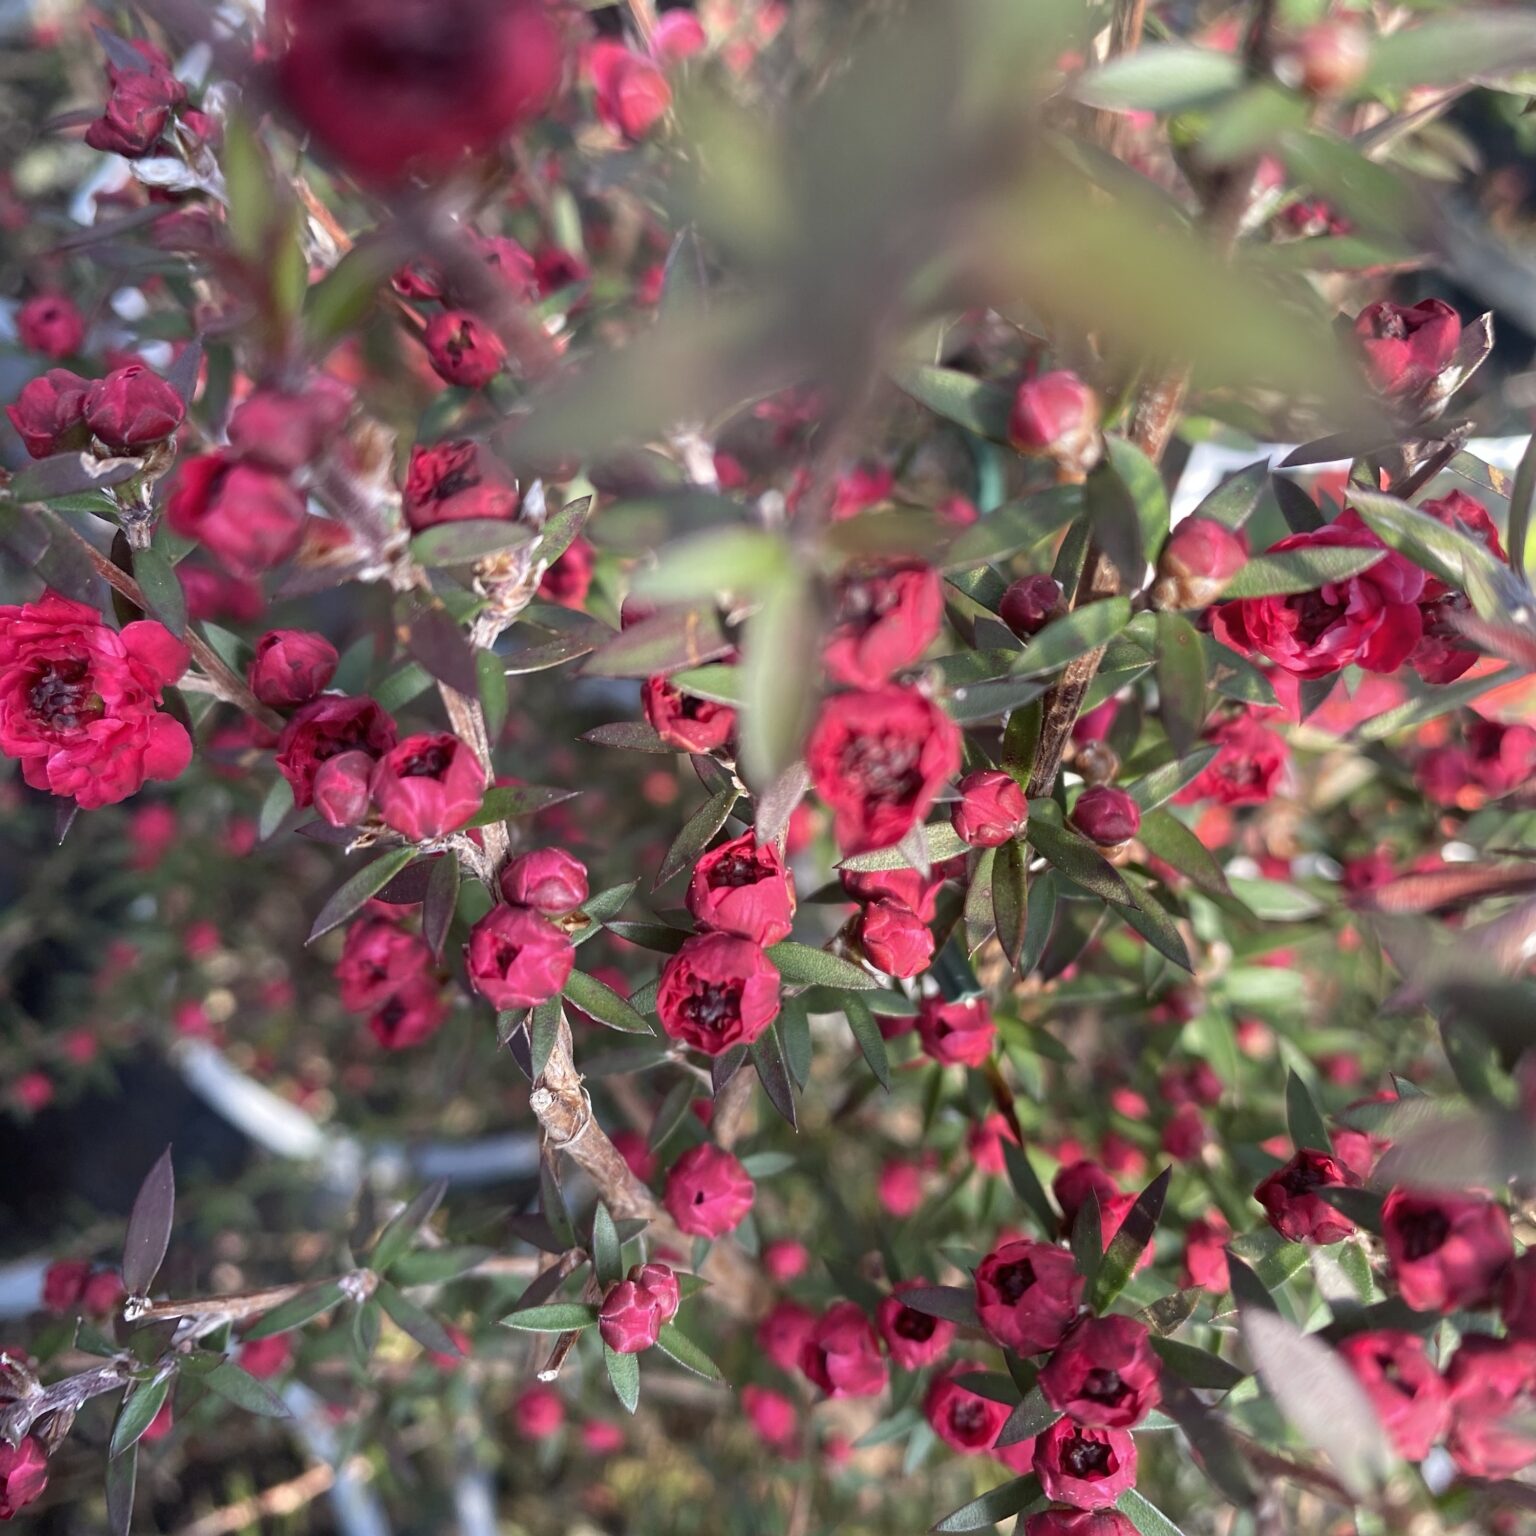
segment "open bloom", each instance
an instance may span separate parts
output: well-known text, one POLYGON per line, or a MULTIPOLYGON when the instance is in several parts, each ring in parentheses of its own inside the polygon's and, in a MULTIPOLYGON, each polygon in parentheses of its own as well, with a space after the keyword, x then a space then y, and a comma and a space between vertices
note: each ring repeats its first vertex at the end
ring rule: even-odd
POLYGON ((465 439, 412 448, 402 506, 411 529, 418 531, 447 522, 467 520, 511 520, 519 510, 518 485, 483 444, 465 439))
POLYGON ((883 1390, 888 1379, 888 1367, 880 1352, 878 1335, 860 1308, 850 1300, 834 1303, 817 1321, 802 1349, 801 1368, 810 1381, 829 1397, 872 1397, 883 1390))
POLYGON ((189 660, 186 647, 158 622, 142 620, 113 631, 93 608, 48 591, 37 601, 18 606, 0 606, 0 752, 21 762, 23 776, 31 787, 74 799, 85 809, 116 803, 137 792, 147 779, 173 779, 185 770, 191 758, 192 743, 182 723, 159 709, 163 689, 183 674, 189 660))
POLYGON ((563 932, 531 909, 496 906, 472 928, 467 949, 467 968, 472 985, 498 1009, 533 1008, 559 994, 574 967, 574 947, 563 932))
POLYGON ((375 761, 396 744, 395 722, 372 698, 322 695, 297 709, 279 737, 276 765, 293 788, 295 804, 303 808, 312 802, 319 770, 328 760, 359 751, 375 761))
POLYGON ((1120 1429, 1087 1427, 1065 1416, 1042 1433, 1036 1440, 1034 1468, 1048 1497, 1086 1510, 1111 1507, 1125 1491, 1135 1485, 1137 1462, 1136 1442, 1130 1433, 1120 1429))
POLYGON ((1159 1365, 1146 1327, 1132 1318, 1112 1315, 1081 1320, 1065 1337, 1040 1373, 1039 1386, 1048 1403, 1082 1425, 1126 1429, 1140 1422, 1160 1400, 1159 1365))
POLYGON ((952 1322, 917 1310, 903 1303, 902 1293, 927 1284, 919 1278, 899 1283, 892 1294, 883 1298, 877 1310, 876 1320, 879 1331, 893 1360, 904 1369, 911 1371, 920 1369, 942 1356, 955 1336, 957 1326, 952 1322))
POLYGON ((1005 1242, 988 1254, 974 1273, 978 1317, 987 1333, 1003 1346, 1024 1355, 1039 1354, 1055 1348, 1077 1315, 1085 1282, 1068 1251, 1050 1244, 1031 1241, 1005 1242))
POLYGON ((1421 1461, 1444 1432, 1450 1416, 1448 1387, 1426 1354, 1423 1341, 1415 1335, 1397 1331, 1383 1330, 1352 1335, 1340 1342, 1339 1351, 1355 1373, 1400 1455, 1411 1461, 1421 1461))
POLYGON ((976 1362, 958 1361, 933 1378, 923 1401, 923 1414, 937 1436, 952 1449, 962 1454, 979 1454, 990 1450, 1010 1413, 1006 1405, 978 1394, 956 1381, 954 1377, 982 1369, 976 1362))
POLYGON ((759 945, 727 934, 711 933, 690 937, 662 968, 656 1010, 667 1035, 709 1055, 718 1056, 738 1044, 751 1044, 767 1029, 779 1012, 780 973, 759 945))
POLYGON ((407 737, 380 758, 374 769, 369 790, 385 824, 415 843, 438 837, 462 825, 479 809, 484 797, 485 771, 472 749, 452 733, 431 733, 407 737))
POLYGON ((1316 1192, 1323 1187, 1358 1186, 1360 1179, 1332 1157, 1310 1149, 1301 1149, 1286 1164, 1263 1180, 1255 1191, 1255 1198, 1264 1208, 1271 1225, 1288 1241, 1330 1244, 1352 1235, 1356 1226, 1316 1192))
POLYGON ((996 1030, 987 1001, 983 998, 946 1003, 939 997, 925 998, 920 1005, 917 1028, 925 1054, 940 1064, 978 1066, 991 1054, 996 1030))
POLYGON ((939 571, 922 564, 897 564, 866 572, 855 572, 843 577, 837 588, 837 625, 825 646, 824 659, 828 671, 837 682, 872 689, 886 682, 895 672, 919 660, 939 631, 944 610, 939 571))
POLYGON ((1383 1206, 1383 1239, 1391 1266, 1391 1276, 1404 1300, 1416 1310, 1442 1312, 1485 1307, 1493 1302, 1514 1252, 1508 1211, 1501 1203, 1481 1197, 1461 1197, 1394 1189, 1383 1206))
POLYGON ((171 527, 184 537, 197 540, 234 575, 253 577, 293 556, 303 538, 306 514, 303 499, 283 475, 261 466, 240 461, 228 452, 216 451, 183 461, 165 511, 171 527))
POLYGON ((691 876, 686 897, 688 909, 700 925, 765 945, 776 944, 789 936, 796 907, 793 879, 774 843, 758 843, 752 831, 721 844, 700 857, 691 876))

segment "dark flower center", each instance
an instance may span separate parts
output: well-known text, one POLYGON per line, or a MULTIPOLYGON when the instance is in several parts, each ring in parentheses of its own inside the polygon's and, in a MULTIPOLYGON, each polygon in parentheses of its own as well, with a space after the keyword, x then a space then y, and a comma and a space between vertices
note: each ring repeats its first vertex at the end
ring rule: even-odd
POLYGON ((412 753, 397 770, 398 777, 417 777, 440 778, 446 771, 451 760, 451 749, 439 744, 435 744, 412 753))
POLYGON ((715 866, 710 878, 710 884, 715 887, 738 888, 758 883, 762 873, 755 859, 739 854, 732 854, 715 866))
POLYGON ((1129 1389, 1117 1372, 1111 1369, 1093 1369, 1086 1374, 1081 1391, 1082 1396, 1097 1402, 1116 1405, 1130 1395, 1129 1389))
POLYGON ((1069 1475, 1076 1478, 1093 1480, 1109 1475, 1113 1469, 1113 1456, 1110 1446, 1104 1442, 1075 1435, 1064 1444, 1061 1459, 1063 1467, 1069 1475))
POLYGON ((881 734, 857 736, 850 740, 841 753, 840 765, 844 774, 861 788, 867 798, 899 803, 914 799, 921 787, 922 777, 919 769, 921 743, 906 737, 881 734))
POLYGON ((680 1010, 684 1017, 701 1030, 719 1032, 739 1020, 742 986, 739 981, 723 984, 708 984, 696 985, 690 996, 683 1001, 680 1010))
POLYGON ((1288 1193, 1297 1196, 1305 1195, 1332 1182, 1325 1167, 1309 1160, 1299 1163, 1286 1174, 1283 1180, 1283 1186, 1288 1193))
POLYGON ((29 711, 48 729, 57 732, 73 732, 105 714, 105 706, 101 697, 91 691, 89 663, 82 659, 48 663, 33 681, 28 694, 29 711))
POLYGON ((457 460, 441 477, 431 489, 431 500, 444 501, 462 493, 476 488, 482 483, 473 454, 457 460))
POLYGON ((984 1430, 988 1417, 985 1404, 978 1399, 971 1397, 957 1403, 950 1409, 950 1421, 953 1428, 959 1436, 969 1438, 984 1430))
POLYGON ((1000 1294, 1009 1304, 1016 1304, 1036 1282, 1036 1275, 1029 1260, 1021 1260, 1002 1267, 996 1272, 995 1283, 1000 1294))
POLYGON ((1444 1213, 1438 1210, 1428 1210, 1412 1215, 1402 1226, 1404 1256, 1411 1261, 1421 1260, 1437 1252, 1444 1244, 1449 1234, 1450 1224, 1444 1213))
POLYGON ((1314 644, 1339 621, 1346 611, 1344 605, 1328 602, 1319 590, 1298 595, 1292 602, 1292 608, 1298 617, 1297 636, 1308 645, 1314 644))
POLYGON ((928 1315, 904 1306, 897 1315, 894 1324, 894 1330, 900 1336, 911 1341, 921 1343, 927 1342, 933 1337, 936 1327, 936 1319, 928 1315))

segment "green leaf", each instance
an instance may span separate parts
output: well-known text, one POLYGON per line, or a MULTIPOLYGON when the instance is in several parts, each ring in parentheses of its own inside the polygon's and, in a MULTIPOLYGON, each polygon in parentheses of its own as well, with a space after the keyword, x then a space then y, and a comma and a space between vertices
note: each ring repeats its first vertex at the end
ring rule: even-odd
POLYGON ((171 563, 159 549, 150 547, 136 550, 133 555, 133 573, 151 614, 177 637, 186 635, 187 611, 185 593, 171 563))
POLYGON ((1528 444, 1517 471, 1510 495, 1507 529, 1507 543, 1511 568, 1524 581, 1527 576, 1527 556, 1533 504, 1536 500, 1536 437, 1528 444))
POLYGON ((1191 752, 1161 767, 1152 770, 1124 786, 1144 815, 1160 807, 1196 778, 1214 759, 1219 749, 1212 745, 1191 752))
POLYGON ((530 1012, 528 1023, 530 1065, 535 1080, 542 1076, 558 1038, 563 1009, 557 997, 540 1004, 530 1012))
POLYGON ((515 1311, 500 1320, 503 1325, 523 1331, 546 1333, 559 1333, 582 1330, 597 1323, 598 1305, 578 1302, 560 1302, 515 1311))
POLYGON ((1133 903, 1134 899, 1126 882, 1095 846, 1073 831, 1053 824, 1035 813, 1036 805, 1032 805, 1027 834, 1030 844, 1066 877, 1105 900, 1123 904, 1133 903))
POLYGON ((652 602, 664 604, 711 598, 724 591, 750 595, 775 586, 790 568, 788 550, 782 541, 768 532, 744 526, 716 528, 678 541, 662 551, 656 566, 637 577, 633 588, 638 596, 652 602))
POLYGON ((734 706, 742 705, 744 700, 741 668, 735 664, 716 663, 687 669, 669 674, 669 682, 680 691, 694 696, 734 706))
POLYGON ((174 1372, 149 1381, 133 1384, 127 1392, 113 1426, 109 1448, 109 1458, 118 1458, 136 1444, 159 1412, 169 1395, 175 1379, 174 1372))
POLYGON ((572 971, 563 989, 563 995, 574 1005, 607 1027, 624 1032, 640 1034, 652 1034, 651 1027, 629 1002, 605 983, 585 973, 572 971))
POLYGON ((622 1245, 611 1215, 603 1202, 598 1201, 593 1214, 591 1251, 594 1270, 598 1282, 606 1289, 618 1283, 623 1277, 622 1245))
POLYGON ((333 1281, 318 1285, 304 1291, 259 1317, 255 1324, 245 1330, 241 1338, 247 1342, 264 1338, 292 1330, 335 1307, 343 1298, 344 1294, 340 1285, 333 1281))
POLYGON ((795 1084, 803 1089, 809 1077, 812 1061, 812 1042, 808 1011, 800 997, 789 997, 782 1000, 780 1013, 776 1024, 785 1063, 795 1084))
POLYGON ((1090 1191, 1077 1212, 1070 1236, 1070 1244, 1075 1266, 1084 1279, 1084 1292, 1090 1295, 1094 1293, 1098 1272, 1104 1257, 1100 1206, 1096 1194, 1090 1191))
POLYGON ((383 1228, 369 1256, 369 1267, 379 1274, 386 1274, 396 1261, 413 1245, 416 1238, 435 1212, 446 1192, 447 1180, 439 1179, 426 1187, 393 1218, 383 1228))
POLYGON ((109 1458, 107 1462, 105 1496, 109 1536, 128 1536, 131 1528, 136 1479, 137 1451, 136 1446, 120 1457, 109 1458))
POLYGON ((1138 836, 1149 852, 1188 878, 1199 888, 1209 893, 1221 895, 1229 894, 1227 879, 1219 863, 1194 833, 1167 810, 1159 809, 1144 815, 1138 836))
POLYGON ((390 1278, 401 1287, 443 1284, 473 1270, 493 1254, 490 1248, 475 1246, 450 1246, 430 1249, 417 1249, 405 1254, 391 1266, 390 1278))
POLYGON ((1288 1075, 1286 1086, 1286 1103, 1288 1131, 1296 1149, 1308 1149, 1327 1154, 1332 1153, 1332 1142, 1324 1119, 1307 1085, 1292 1068, 1288 1075))
POLYGON ((790 985, 819 985, 835 990, 873 990, 878 988, 879 982, 864 969, 848 960, 803 943, 787 940, 767 948, 766 954, 777 968, 784 983, 790 985))
POLYGON ((1133 513, 1134 556, 1129 565, 1121 567, 1127 586, 1132 588, 1141 586, 1147 554, 1159 550, 1168 537, 1170 523, 1170 505, 1161 472, 1133 443, 1112 433, 1105 438, 1107 461, 1128 497, 1133 513))
POLYGON ((324 355, 338 339, 355 330, 373 304, 377 291, 398 265, 400 255, 385 242, 363 239, 347 252, 329 273, 309 289, 305 299, 304 328, 311 347, 317 355, 324 355))
POLYGON ((1206 679, 1205 658, 1199 635, 1189 620, 1179 613, 1169 611, 1157 614, 1157 634, 1158 646, 1156 672, 1159 696, 1159 716, 1175 752, 1182 758, 1190 753, 1201 732, 1206 714, 1206 679))
POLYGON ((707 1353, 673 1323, 668 1323, 661 1326, 656 1345, 672 1360, 686 1369, 708 1380, 720 1381, 724 1379, 719 1368, 707 1353))
POLYGON ((783 1056, 776 1027, 770 1027, 751 1044, 749 1052, 754 1068, 770 1102, 782 1118, 793 1128, 797 1128, 797 1116, 793 1090, 783 1056))
POLYGON ((941 1535, 986 1530, 1009 1518, 1019 1515, 1044 1497, 1039 1479, 1031 1473, 993 1489, 955 1510, 935 1524, 930 1530, 941 1535))
POLYGON ((1511 584, 1511 573, 1477 540, 1386 494, 1353 488, 1349 499, 1370 528, 1390 546, 1468 596, 1477 612, 1485 618, 1504 617, 1502 598, 1511 584))
POLYGON ((1470 77, 1487 74, 1498 76, 1536 65, 1536 19, 1527 14, 1457 7, 1454 14, 1427 20, 1373 40, 1369 66, 1358 90, 1364 94, 1424 85, 1464 85, 1470 77))
POLYGON ((758 788, 770 784, 798 759, 815 714, 818 690, 809 681, 819 676, 822 616, 814 588, 805 573, 787 570, 764 591, 760 609, 746 623, 740 668, 743 702, 738 731, 741 762, 749 783, 758 788))
POLYGON ((1222 592, 1222 601, 1315 591, 1329 582, 1342 581, 1367 569, 1382 557, 1382 550, 1361 547, 1316 545, 1252 557, 1222 592))
POLYGON ((1133 904, 1115 904, 1125 921, 1155 949, 1176 965, 1193 974, 1193 963, 1177 926, 1164 907, 1137 876, 1127 872, 1124 877, 1132 892, 1133 904))
POLYGON ((557 1177, 552 1156, 545 1156, 540 1159, 539 1171, 540 1193, 540 1210, 555 1239, 566 1249, 576 1247, 576 1237, 573 1222, 557 1177))
POLYGON ((1191 515, 1214 521, 1232 529, 1239 529, 1247 522, 1262 500, 1269 481, 1269 462, 1268 458, 1260 460, 1237 473, 1206 496, 1191 515))
POLYGON ((551 565, 570 548, 580 534, 590 515, 594 497, 584 496, 570 502, 547 518, 540 533, 537 553, 540 559, 551 565))
POLYGON ((532 785, 494 786, 487 790, 479 812, 457 830, 465 831, 528 815, 532 815, 573 798, 579 791, 532 785))
POLYGON ((397 875, 418 857, 418 850, 413 846, 386 852, 346 881, 325 903, 310 932, 306 943, 311 943, 348 920, 397 875))
POLYGON ((1129 1519, 1141 1536, 1183 1536, 1178 1527, 1160 1510, 1135 1489, 1126 1489, 1116 1502, 1116 1508, 1129 1519))
MULTIPOLYGON (((970 847, 958 836, 949 820, 923 825, 921 832, 928 859, 931 865, 968 852, 970 847)), ((841 861, 838 868, 855 872, 883 871, 910 868, 911 862, 903 847, 897 846, 851 857, 841 861)))
POLYGON ((438 524, 415 535, 410 542, 411 556, 426 568, 441 568, 472 564, 485 557, 502 553, 531 544, 539 531, 529 525, 506 519, 465 519, 438 524))
POLYGON ((231 1360, 224 1360, 201 1378, 208 1387, 235 1405, 259 1416, 274 1418, 287 1418, 291 1414, 282 1399, 263 1382, 258 1380, 231 1360))
POLYGON ((1059 1218, 1024 1148, 1005 1138, 1002 1142, 1003 1153, 1010 1182, 1015 1192, 1030 1210, 1042 1235, 1049 1241, 1054 1241, 1059 1229, 1059 1218))
POLYGON ((1241 63, 1235 54, 1170 43, 1126 54, 1084 75, 1072 89, 1072 94, 1087 106, 1120 111, 1176 112, 1209 103, 1237 90, 1245 80, 1241 63))
POLYGON ((941 561, 946 570, 965 570, 1003 560, 1037 545, 1083 513, 1083 493, 1079 485, 1052 486, 1016 502, 1007 503, 989 512, 955 538, 941 561))
POLYGON ((638 1355, 633 1353, 619 1353, 613 1350, 605 1343, 603 1347, 605 1365, 609 1380, 618 1399, 627 1412, 634 1414, 638 1406, 640 1385, 640 1371, 638 1355))
POLYGON ((728 785, 713 796, 687 821, 670 847, 652 886, 653 892, 695 863, 727 821, 739 798, 739 792, 734 785, 728 785))
POLYGON ((1021 975, 1030 975, 1039 964, 1053 931, 1059 892, 1058 884, 1054 871, 1046 870, 1036 874, 1031 883, 1024 941, 1018 968, 1021 975))
POLYGON ((492 650, 476 650, 475 657, 477 694, 485 716, 488 740, 493 744, 499 741, 505 727, 509 708, 509 695, 506 669, 503 660, 492 650))
POLYGON ((1085 605, 1050 623, 1028 642, 1013 670, 1017 677, 1040 677, 1057 672, 1069 662, 1106 644, 1129 625, 1132 614, 1130 599, 1115 597, 1085 605))
POLYGON ((904 1305, 923 1314, 941 1318, 965 1327, 977 1327, 977 1319, 974 1291, 969 1287, 936 1286, 914 1286, 902 1291, 902 1300, 904 1305))
POLYGON ((991 888, 993 910, 998 940, 1011 965, 1017 971, 1024 946, 1028 910, 1026 862, 1023 847, 1016 839, 997 849, 991 888))
POLYGON ((1094 1310, 1101 1313, 1107 1310, 1128 1283, 1142 1254, 1153 1241, 1171 1180, 1171 1169, 1166 1168, 1140 1194, 1109 1243, 1100 1265, 1092 1293, 1094 1310))
POLYGON ((1150 1339, 1152 1347, 1166 1368, 1189 1386, 1201 1389, 1226 1391, 1247 1379, 1246 1373, 1236 1366, 1208 1351, 1172 1338, 1154 1336, 1150 1339))
POLYGON ((885 1040, 881 1035, 873 1014, 863 999, 855 994, 849 994, 843 1001, 845 1016, 866 1062, 885 1091, 890 1093, 891 1083, 889 1058, 885 1040))
POLYGON ((1004 444, 1008 443, 1013 396, 1009 390, 980 380, 962 372, 926 365, 919 365, 898 370, 893 377, 900 388, 920 404, 980 437, 1004 444))

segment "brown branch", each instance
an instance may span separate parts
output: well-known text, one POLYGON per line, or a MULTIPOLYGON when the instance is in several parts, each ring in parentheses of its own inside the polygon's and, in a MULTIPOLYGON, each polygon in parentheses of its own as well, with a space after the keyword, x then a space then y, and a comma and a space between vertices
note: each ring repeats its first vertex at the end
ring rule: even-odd
MULTIPOLYGON (((278 1520, 294 1514, 331 1490, 337 1479, 337 1472, 331 1465, 321 1462, 294 1478, 211 1511, 178 1528, 175 1536, 234 1536, 267 1520, 278 1520)), ((374 1467, 365 1457, 356 1456, 345 1465, 344 1475, 355 1482, 366 1482, 374 1476, 374 1467)))

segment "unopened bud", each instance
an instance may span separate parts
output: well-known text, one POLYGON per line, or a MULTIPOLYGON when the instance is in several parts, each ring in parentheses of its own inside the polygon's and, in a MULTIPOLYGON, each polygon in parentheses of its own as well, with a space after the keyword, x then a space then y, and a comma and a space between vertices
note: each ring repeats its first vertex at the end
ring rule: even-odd
POLYGON ((1068 476, 1084 476, 1103 456, 1099 401, 1093 391, 1074 373, 1063 370, 1044 374, 1019 384, 1009 421, 1009 441, 1020 453, 1049 458, 1068 476))
POLYGON ((1164 546, 1157 566, 1157 580, 1152 590, 1152 601, 1158 609, 1189 609, 1203 607, 1215 600, 1249 558, 1245 537, 1215 520, 1196 516, 1184 519, 1173 531, 1164 546))
POLYGON ((1020 638, 1028 639, 1067 611, 1061 586, 1050 575, 1033 574, 1012 582, 1005 593, 999 608, 999 614, 1005 624, 1020 638))
POLYGON ((1099 785, 1084 790, 1077 800, 1070 817, 1074 826, 1085 836, 1101 847, 1112 848, 1128 841, 1138 833, 1141 818, 1139 807, 1128 792, 1118 787, 1099 785))

